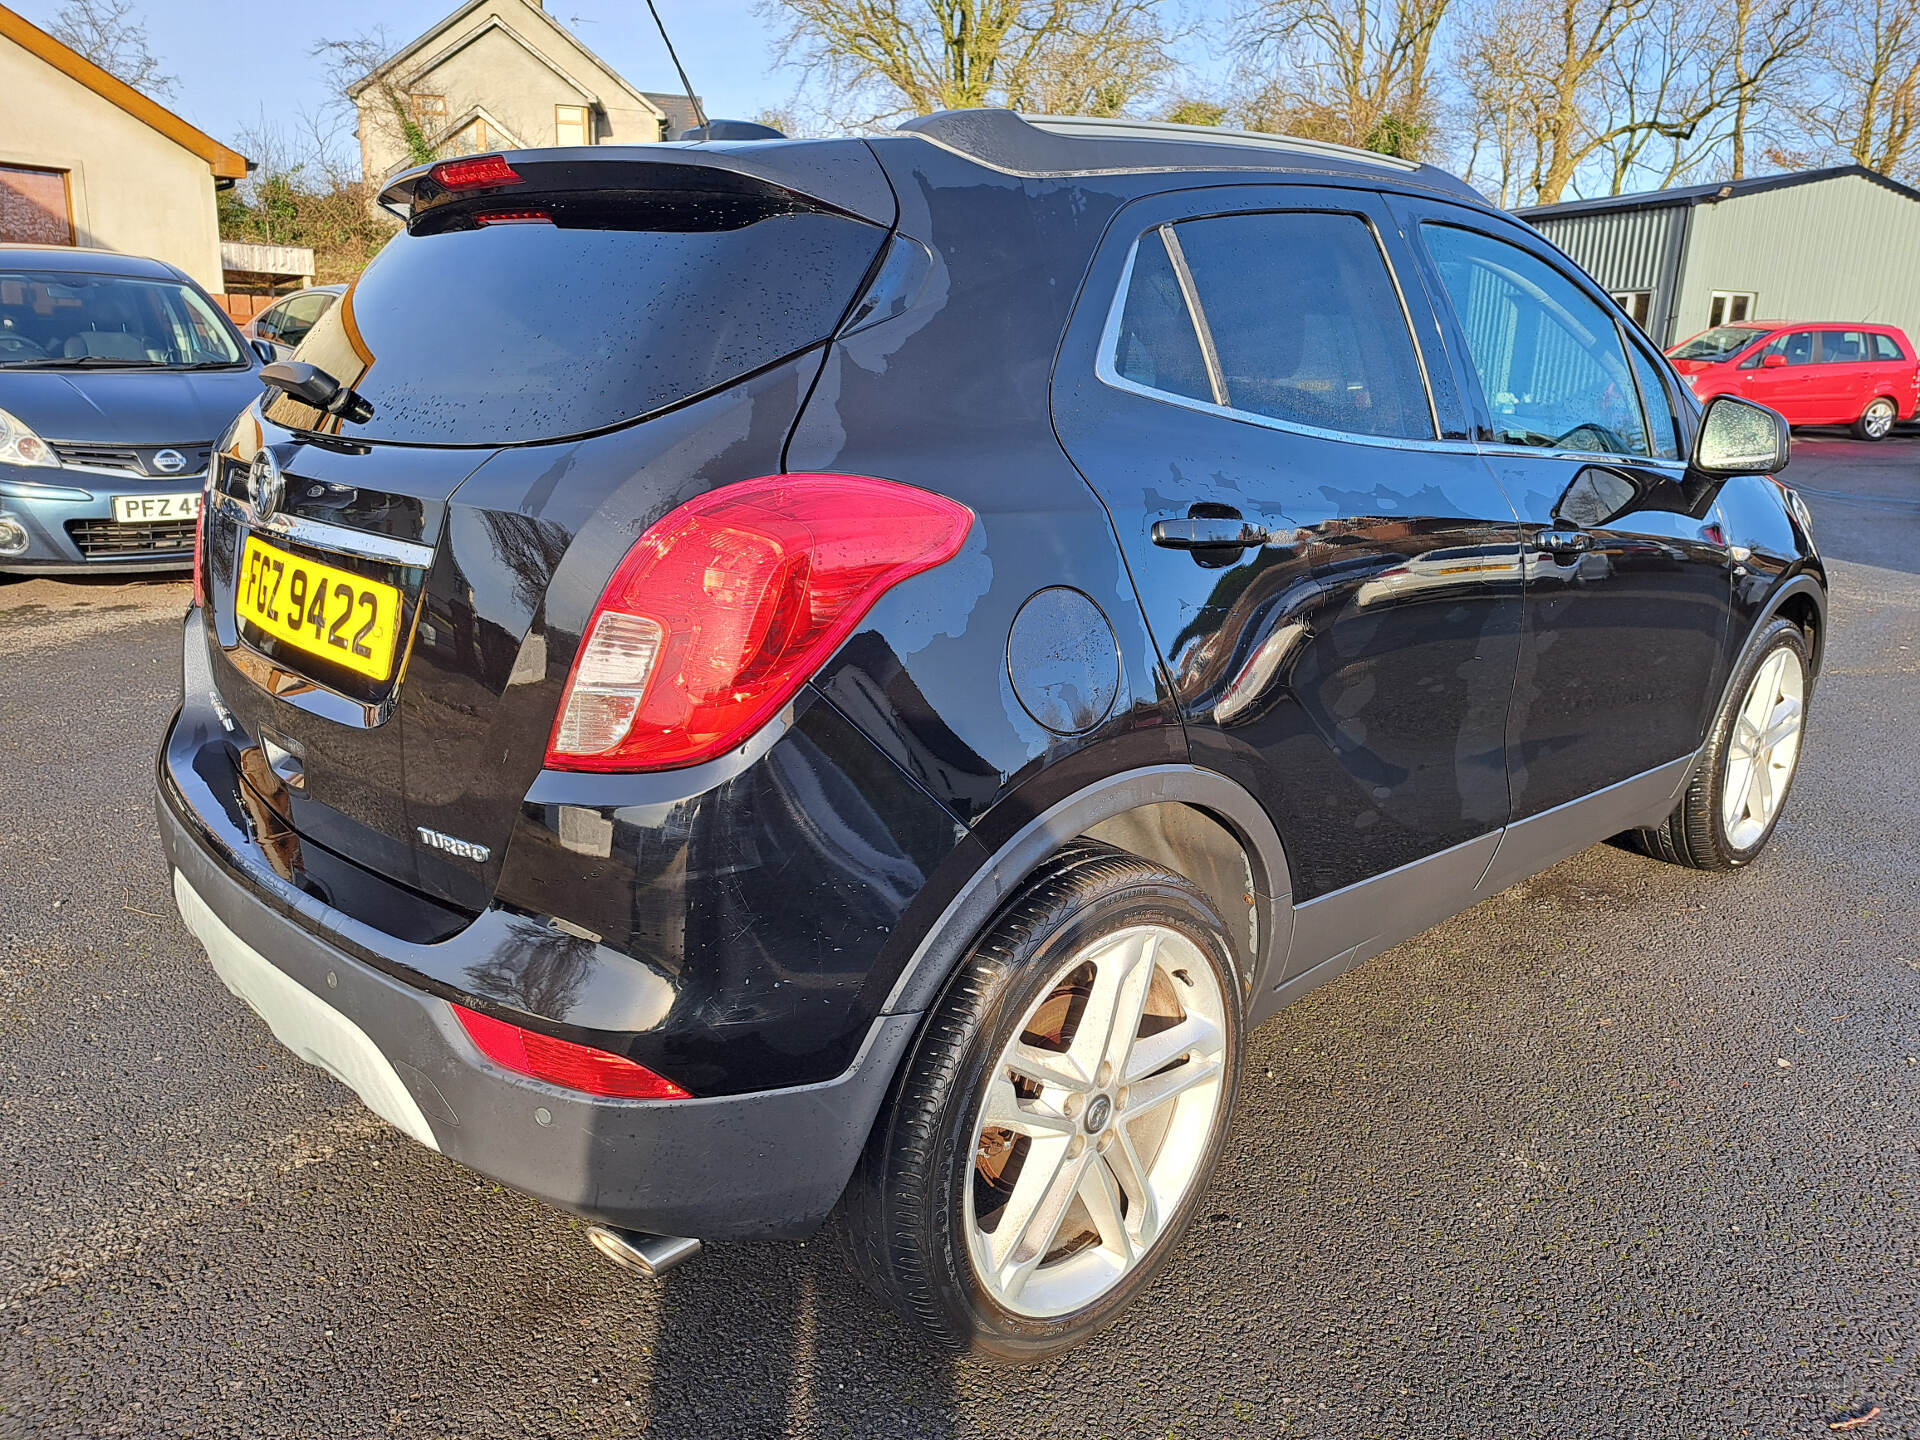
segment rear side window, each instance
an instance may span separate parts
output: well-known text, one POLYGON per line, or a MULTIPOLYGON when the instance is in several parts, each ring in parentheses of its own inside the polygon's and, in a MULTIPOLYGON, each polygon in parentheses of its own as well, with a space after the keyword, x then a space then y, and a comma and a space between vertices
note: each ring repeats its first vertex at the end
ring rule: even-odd
POLYGON ((1421 228, 1461 326, 1491 414, 1496 438, 1507 444, 1639 456, 1652 455, 1636 387, 1614 317, 1555 269, 1519 246, 1455 226, 1429 223, 1421 228))
POLYGON ((1877 333, 1871 337, 1876 361, 1900 361, 1907 358, 1902 351, 1900 345, 1891 336, 1877 333))
POLYGON ((1172 227, 1215 351, 1228 407, 1273 419, 1320 429, 1391 438, 1435 438, 1433 419, 1411 333, 1384 257, 1369 225, 1357 216, 1312 212, 1240 214, 1189 221, 1172 227))
POLYGON ((1146 388, 1195 400, 1212 401, 1213 395, 1198 335, 1160 229, 1144 235, 1138 243, 1113 352, 1114 369, 1121 377, 1146 388))
POLYGON ((1868 338, 1864 331, 1821 331, 1820 358, 1822 363, 1861 363, 1869 357, 1868 338))
POLYGON ((702 196, 651 196, 644 209, 567 211, 556 204, 550 222, 472 224, 431 233, 399 233, 305 337, 301 356, 354 388, 373 410, 368 420, 337 422, 283 393, 271 400, 267 417, 292 428, 334 430, 358 438, 433 444, 501 444, 559 438, 632 421, 733 381, 827 338, 841 319, 886 236, 885 230, 845 216, 805 209, 747 216, 702 196))

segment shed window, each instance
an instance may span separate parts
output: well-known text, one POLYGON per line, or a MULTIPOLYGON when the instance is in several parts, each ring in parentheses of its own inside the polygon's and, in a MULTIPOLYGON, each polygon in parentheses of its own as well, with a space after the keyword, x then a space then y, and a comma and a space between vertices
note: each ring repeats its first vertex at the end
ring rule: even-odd
POLYGON ((1652 290, 1633 290, 1612 293, 1611 297, 1622 309, 1644 332, 1647 328, 1652 298, 1652 290))
POLYGON ((73 245, 74 237, 70 209, 67 172, 52 169, 0 166, 0 242, 73 245))
POLYGON ((1747 320, 1755 312, 1757 296, 1754 292, 1717 291, 1711 293, 1709 310, 1708 329, 1727 324, 1734 324, 1747 320))
POLYGON ((556 105, 555 111, 556 144, 560 146, 583 146, 592 143, 588 106, 556 105))

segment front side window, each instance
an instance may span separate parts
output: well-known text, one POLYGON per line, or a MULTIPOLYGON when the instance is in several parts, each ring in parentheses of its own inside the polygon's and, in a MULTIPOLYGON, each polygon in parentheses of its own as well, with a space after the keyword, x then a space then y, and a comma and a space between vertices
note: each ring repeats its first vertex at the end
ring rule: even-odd
POLYGON ((121 276, 64 272, 0 271, 0 334, 10 342, 0 350, 0 368, 208 368, 245 365, 243 354, 228 328, 197 291, 176 282, 121 276))
POLYGON ((1752 358, 1755 364, 1764 366, 1773 357, 1780 356, 1787 366, 1801 366, 1813 363, 1814 353, 1814 331, 1795 331, 1778 334, 1752 358))
POLYGON ((1430 222, 1421 228, 1462 329, 1491 414, 1495 438, 1502 443, 1555 449, 1646 456, 1652 454, 1634 380, 1613 317, 1558 271, 1522 248, 1472 230, 1430 222))
POLYGON ((1142 239, 1113 362, 1122 375, 1138 380, 1142 369, 1132 353, 1149 314, 1164 338, 1155 352, 1175 381, 1151 387, 1195 398, 1196 373, 1216 402, 1233 410, 1313 429, 1388 438, 1431 439, 1435 434, 1431 406, 1404 310, 1372 228, 1358 216, 1315 212, 1261 212, 1192 220, 1162 228, 1159 249, 1142 239), (1198 312, 1187 312, 1178 276, 1184 268, 1198 312))
POLYGON ((1665 367, 1658 366, 1637 347, 1628 345, 1628 353, 1639 388, 1653 454, 1659 458, 1673 460, 1682 458, 1680 426, 1661 372, 1665 367))

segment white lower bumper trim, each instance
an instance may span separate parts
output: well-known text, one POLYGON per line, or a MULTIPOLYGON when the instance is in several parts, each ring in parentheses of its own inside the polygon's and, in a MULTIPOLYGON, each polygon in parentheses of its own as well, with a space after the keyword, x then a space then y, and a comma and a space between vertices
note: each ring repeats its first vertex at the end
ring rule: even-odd
POLYGON ((174 875, 174 893, 183 921, 204 946, 210 961, 227 988, 268 1022, 276 1038, 297 1056, 331 1073, 355 1092, 369 1109, 426 1147, 440 1149, 423 1112, 392 1065, 362 1029, 247 945, 209 907, 177 869, 174 875))

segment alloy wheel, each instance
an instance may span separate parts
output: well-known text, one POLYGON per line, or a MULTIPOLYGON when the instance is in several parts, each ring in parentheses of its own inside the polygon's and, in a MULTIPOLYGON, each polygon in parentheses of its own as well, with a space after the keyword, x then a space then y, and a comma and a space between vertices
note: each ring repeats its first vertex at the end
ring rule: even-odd
POLYGON ((1895 418, 1895 409, 1892 402, 1883 398, 1876 400, 1868 406, 1861 419, 1862 428, 1870 438, 1881 439, 1891 432, 1895 418))
POLYGON ((1797 654, 1783 646, 1774 650, 1756 673, 1736 714, 1726 748, 1725 775, 1722 791, 1722 820, 1727 844, 1737 850, 1750 849, 1765 836, 1781 804, 1797 763, 1804 717, 1805 674, 1797 654))
POLYGON ((974 1273, 996 1304, 1023 1316, 1058 1318, 1092 1303, 1142 1263, 1201 1174, 1226 1093, 1226 998, 1214 968, 1191 939, 1171 927, 1141 924, 1103 936, 1062 963, 988 1076, 974 1129, 974 1162, 965 1200, 965 1230, 974 1273))

